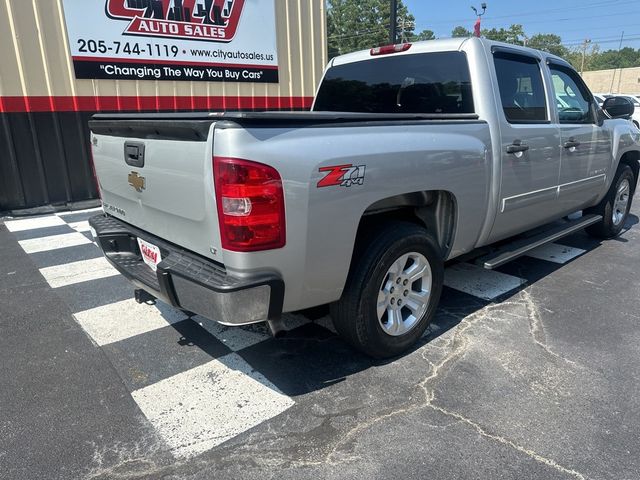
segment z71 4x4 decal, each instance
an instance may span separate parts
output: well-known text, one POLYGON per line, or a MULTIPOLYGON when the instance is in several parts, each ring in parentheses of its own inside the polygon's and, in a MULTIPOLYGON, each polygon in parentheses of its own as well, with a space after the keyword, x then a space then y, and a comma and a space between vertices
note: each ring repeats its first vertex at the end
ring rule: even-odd
POLYGON ((324 167, 319 168, 319 172, 323 173, 326 172, 326 175, 318 182, 317 187, 339 186, 348 187, 355 185, 363 185, 365 176, 365 165, 355 166, 351 164, 346 164, 344 165, 340 165, 324 167))

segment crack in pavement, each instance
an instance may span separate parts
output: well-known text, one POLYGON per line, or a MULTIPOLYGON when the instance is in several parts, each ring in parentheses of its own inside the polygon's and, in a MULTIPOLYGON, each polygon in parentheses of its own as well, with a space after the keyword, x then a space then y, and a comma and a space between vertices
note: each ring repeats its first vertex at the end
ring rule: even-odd
POLYGON ((521 292, 522 301, 503 302, 499 304, 489 305, 468 316, 460 322, 465 324, 457 328, 445 347, 451 348, 451 352, 435 364, 425 356, 427 349, 422 350, 421 356, 430 366, 432 372, 417 385, 422 391, 424 395, 424 401, 417 401, 401 408, 386 412, 364 423, 358 425, 344 434, 336 443, 325 459, 330 464, 341 463, 334 461, 334 457, 338 452, 340 447, 356 435, 378 423, 392 417, 424 408, 429 408, 446 416, 457 420, 469 426, 482 436, 506 446, 526 455, 535 461, 546 465, 561 473, 570 475, 580 480, 588 480, 585 475, 573 469, 565 467, 555 461, 502 436, 491 433, 474 421, 457 412, 450 411, 434 403, 435 397, 435 390, 428 387, 437 380, 442 370, 448 365, 458 360, 464 356, 472 342, 469 336, 464 334, 470 329, 496 314, 505 313, 505 307, 524 305, 527 310, 529 319, 529 328, 534 342, 554 357, 575 365, 575 363, 553 352, 538 336, 543 333, 542 324, 537 307, 530 293, 523 290, 521 292))
POLYGON ((489 433, 483 427, 462 415, 455 412, 451 412, 441 407, 428 403, 428 407, 445 415, 457 419, 473 428, 482 436, 498 442, 502 444, 510 447, 526 455, 539 462, 547 465, 562 473, 570 475, 581 480, 587 480, 586 476, 575 470, 565 467, 550 459, 539 454, 534 451, 521 446, 510 440, 501 436, 489 433))
MULTIPOLYGON (((218 447, 217 469, 224 469, 225 465, 236 466, 244 460, 256 468, 267 467, 271 468, 288 467, 336 466, 361 459, 348 448, 344 450, 345 444, 356 441, 359 434, 379 423, 400 415, 428 408, 455 421, 433 427, 446 429, 462 423, 483 437, 512 449, 563 474, 582 480, 587 480, 587 476, 523 446, 508 438, 491 432, 485 427, 458 412, 449 410, 437 404, 435 397, 435 385, 443 376, 443 372, 465 356, 474 340, 468 333, 474 327, 494 329, 489 323, 508 322, 512 319, 528 320, 528 330, 533 341, 547 354, 572 366, 576 364, 551 350, 545 342, 544 329, 537 304, 530 292, 522 290, 518 299, 486 306, 467 316, 461 320, 443 346, 438 345, 438 350, 448 352, 436 363, 427 358, 427 354, 435 351, 424 347, 419 350, 421 359, 429 365, 429 374, 413 387, 422 395, 413 395, 407 404, 395 409, 382 409, 372 418, 363 421, 341 435, 331 421, 337 417, 350 417, 358 419, 355 411, 313 415, 322 421, 305 432, 288 432, 276 431, 268 424, 266 432, 249 433, 241 445, 233 444, 218 447), (315 436, 319 429, 335 437, 323 447, 314 445, 306 449, 304 440, 315 436), (281 439, 291 443, 291 437, 300 438, 287 447, 273 444, 281 439), (526 315, 518 315, 506 310, 510 307, 524 308, 526 315), (232 460, 225 454, 225 450, 234 452, 232 460), (264 448, 267 442, 274 446, 264 448), (256 450, 261 452, 260 456, 255 455, 256 450)), ((206 457, 192 458, 189 465, 179 461, 170 466, 136 463, 138 456, 134 455, 123 459, 114 468, 94 470, 95 476, 118 474, 118 470, 128 465, 134 468, 133 475, 154 475, 184 467, 194 475, 210 466, 206 457)))
MULTIPOLYGON (((107 447, 100 447, 94 442, 90 442, 93 448, 93 463, 90 469, 84 476, 85 480, 91 480, 104 478, 109 479, 123 479, 138 478, 159 473, 168 466, 162 464, 161 455, 167 452, 167 448, 154 439, 147 439, 146 441, 138 442, 132 444, 126 443, 117 443, 107 447)), ((164 458, 165 463, 171 458, 164 458)))
POLYGON ((529 329, 534 342, 550 355, 559 359, 575 367, 581 367, 579 364, 560 355, 553 351, 546 343, 546 337, 544 328, 539 309, 530 292, 526 290, 522 290, 521 293, 527 313, 527 317, 529 320, 529 329))

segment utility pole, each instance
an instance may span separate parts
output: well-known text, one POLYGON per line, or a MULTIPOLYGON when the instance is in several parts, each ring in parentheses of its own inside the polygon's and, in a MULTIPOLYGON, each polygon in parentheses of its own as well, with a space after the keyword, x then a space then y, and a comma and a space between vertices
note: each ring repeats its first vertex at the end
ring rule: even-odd
POLYGON ((390 34, 390 44, 395 44, 397 40, 397 17, 398 7, 397 0, 390 0, 390 26, 389 30, 390 34))
POLYGON ((399 35, 401 43, 407 43, 408 39, 406 34, 407 30, 411 31, 415 29, 415 22, 407 21, 405 17, 401 17, 399 20, 400 30, 399 35))
POLYGON ((591 39, 587 38, 583 41, 582 48, 582 57, 580 73, 582 75, 584 71, 587 46, 591 43, 591 39))
MULTIPOLYGON (((611 82, 610 89, 610 93, 613 93, 613 89, 614 81, 615 81, 616 69, 614 68, 611 82)), ((624 36, 624 31, 622 31, 619 46, 618 51, 620 51, 622 47, 624 36)), ((621 77, 621 73, 620 71, 620 75, 621 77)), ((618 84, 620 83, 619 81, 618 84)))

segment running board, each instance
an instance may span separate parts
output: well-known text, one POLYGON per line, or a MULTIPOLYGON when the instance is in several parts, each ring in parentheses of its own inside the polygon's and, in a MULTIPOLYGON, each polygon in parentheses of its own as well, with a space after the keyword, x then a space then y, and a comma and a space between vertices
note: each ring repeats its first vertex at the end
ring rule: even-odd
POLYGON ((520 239, 506 245, 502 246, 496 251, 477 259, 475 263, 486 269, 491 270, 511 261, 544 244, 552 242, 598 222, 602 220, 602 215, 591 214, 551 228, 531 237, 520 239))

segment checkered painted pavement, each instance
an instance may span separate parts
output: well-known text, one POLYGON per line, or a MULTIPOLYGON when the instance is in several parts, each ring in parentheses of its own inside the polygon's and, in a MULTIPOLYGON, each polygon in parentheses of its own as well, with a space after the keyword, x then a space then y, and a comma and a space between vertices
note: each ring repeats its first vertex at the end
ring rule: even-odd
MULTIPOLYGON (((87 220, 101 209, 93 209, 45 216, 6 220, 5 225, 36 265, 50 286, 70 307, 76 320, 96 345, 104 351, 141 410, 176 457, 189 457, 206 451, 284 412, 294 404, 297 396, 311 392, 331 382, 319 374, 316 378, 302 378, 283 359, 302 352, 308 340, 336 339, 328 317, 311 322, 298 315, 284 315, 284 321, 291 332, 284 340, 270 338, 264 325, 228 328, 199 316, 190 316, 161 302, 153 306, 137 304, 133 298, 133 288, 104 258, 92 238, 87 220)), ((468 263, 458 263, 446 269, 442 303, 464 307, 465 302, 476 305, 495 301, 532 280, 506 268, 491 272, 468 263)), ((549 244, 532 251, 524 262, 539 262, 543 272, 563 264, 584 253, 584 249, 558 244, 549 244)), ((353 352, 354 371, 357 363, 369 362, 353 352)), ((425 336, 432 335, 439 328, 437 320, 425 336)), ((319 370, 327 360, 316 358, 319 370)))

